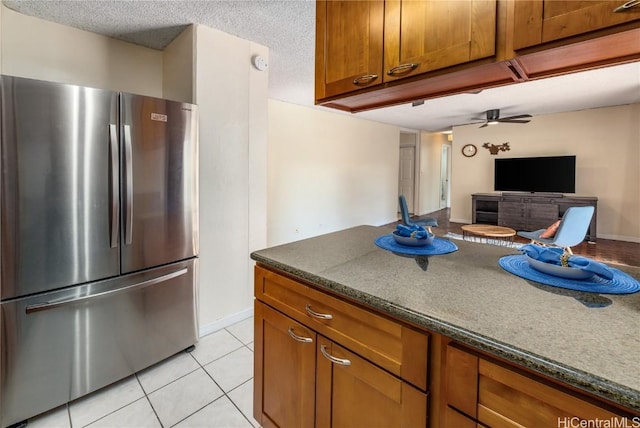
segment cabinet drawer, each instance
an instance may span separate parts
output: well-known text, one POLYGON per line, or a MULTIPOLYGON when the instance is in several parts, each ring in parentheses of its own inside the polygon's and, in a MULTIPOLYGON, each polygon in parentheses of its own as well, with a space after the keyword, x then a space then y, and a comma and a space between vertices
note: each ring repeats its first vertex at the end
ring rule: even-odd
POLYGON ((488 426, 522 427, 557 426, 559 420, 570 420, 576 418, 587 420, 611 420, 630 416, 595 399, 516 368, 484 357, 451 344, 447 346, 445 375, 446 381, 446 401, 449 406, 488 426))
POLYGON ((269 270, 256 266, 255 271, 255 295, 257 299, 277 309, 312 329, 423 390, 427 390, 428 344, 428 335, 397 322, 384 317, 269 270))

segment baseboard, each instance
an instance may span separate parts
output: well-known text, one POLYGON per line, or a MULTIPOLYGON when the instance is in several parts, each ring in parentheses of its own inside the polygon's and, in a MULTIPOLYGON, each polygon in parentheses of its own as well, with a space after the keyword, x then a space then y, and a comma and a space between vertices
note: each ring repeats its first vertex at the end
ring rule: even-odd
POLYGON ((621 241, 637 243, 640 243, 640 237, 636 237, 620 235, 616 235, 602 234, 598 233, 597 238, 599 239, 603 239, 621 241))
POLYGON ((450 218, 449 221, 454 223, 471 224, 471 219, 458 219, 450 218))
POLYGON ((229 326, 253 316, 254 312, 253 306, 234 314, 227 316, 212 323, 199 327, 199 337, 201 338, 207 335, 211 334, 215 332, 223 329, 229 326))

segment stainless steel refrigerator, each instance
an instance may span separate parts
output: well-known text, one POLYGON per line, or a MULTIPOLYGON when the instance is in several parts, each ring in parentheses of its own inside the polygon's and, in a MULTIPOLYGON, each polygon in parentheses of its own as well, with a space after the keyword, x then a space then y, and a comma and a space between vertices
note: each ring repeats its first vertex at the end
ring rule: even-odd
POLYGON ((0 247, 0 426, 6 427, 105 386, 193 345, 197 340, 198 168, 197 114, 195 105, 103 90, 0 75, 1 104, 0 247))

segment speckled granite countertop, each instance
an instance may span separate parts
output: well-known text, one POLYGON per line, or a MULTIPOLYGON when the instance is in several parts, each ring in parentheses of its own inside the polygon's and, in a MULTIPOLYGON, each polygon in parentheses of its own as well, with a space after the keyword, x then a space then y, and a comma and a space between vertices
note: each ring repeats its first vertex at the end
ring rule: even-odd
MULTIPOLYGON (((251 259, 311 282, 318 286, 491 353, 640 412, 640 293, 628 295, 608 295, 578 292, 539 284, 513 275, 500 268, 497 262, 502 255, 519 253, 510 248, 454 240, 459 250, 451 254, 435 256, 420 260, 395 254, 377 247, 374 242, 377 237, 391 232, 393 227, 358 226, 354 228, 251 253, 251 259)), ((615 266, 636 278, 640 278, 640 267, 615 266)))

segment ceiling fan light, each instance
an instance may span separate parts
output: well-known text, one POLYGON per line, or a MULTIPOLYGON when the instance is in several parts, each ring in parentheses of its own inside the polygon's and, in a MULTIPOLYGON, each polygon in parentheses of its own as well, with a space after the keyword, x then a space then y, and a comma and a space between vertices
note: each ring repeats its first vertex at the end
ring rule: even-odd
POLYGON ((496 120, 489 120, 491 121, 487 121, 487 125, 496 125, 500 122, 496 120))

